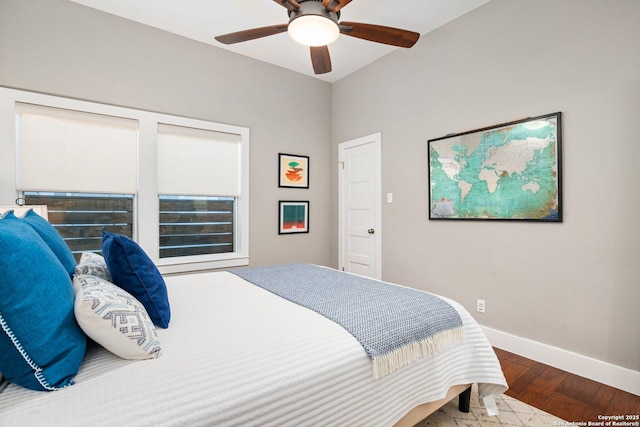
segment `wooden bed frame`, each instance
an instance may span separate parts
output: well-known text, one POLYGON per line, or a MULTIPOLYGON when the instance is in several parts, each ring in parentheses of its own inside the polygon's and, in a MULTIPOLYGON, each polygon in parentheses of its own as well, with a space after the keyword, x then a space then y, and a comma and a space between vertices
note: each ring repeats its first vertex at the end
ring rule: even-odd
POLYGON ((459 410, 462 412, 468 413, 470 409, 471 385, 457 385, 450 388, 444 398, 436 401, 423 404, 416 407, 409 412, 393 426, 396 427, 412 427, 436 411, 457 396, 459 396, 459 410))

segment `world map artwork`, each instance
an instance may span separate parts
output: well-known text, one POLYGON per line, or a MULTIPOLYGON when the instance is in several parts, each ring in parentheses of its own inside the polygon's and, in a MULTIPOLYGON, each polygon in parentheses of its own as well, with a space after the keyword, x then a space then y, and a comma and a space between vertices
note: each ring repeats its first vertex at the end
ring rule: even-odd
POLYGON ((560 112, 549 115, 518 121, 496 127, 429 140, 430 219, 508 219, 554 221, 561 221, 560 196, 560 112))

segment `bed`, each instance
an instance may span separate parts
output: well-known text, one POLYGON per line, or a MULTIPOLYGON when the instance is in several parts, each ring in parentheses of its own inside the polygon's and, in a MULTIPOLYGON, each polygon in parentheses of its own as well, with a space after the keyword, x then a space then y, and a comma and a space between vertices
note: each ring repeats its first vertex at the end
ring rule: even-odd
POLYGON ((218 271, 164 277, 171 307, 171 323, 167 329, 157 328, 157 337, 162 347, 162 356, 146 360, 125 360, 95 343, 89 344, 73 385, 54 392, 33 391, 10 383, 0 393, 0 426, 288 426, 412 426, 475 383, 481 396, 502 394, 507 386, 494 351, 472 316, 457 302, 444 298, 459 314, 463 325, 463 341, 421 358, 377 379, 372 376, 371 360, 359 342, 343 327, 310 309, 294 303, 227 271, 218 271))

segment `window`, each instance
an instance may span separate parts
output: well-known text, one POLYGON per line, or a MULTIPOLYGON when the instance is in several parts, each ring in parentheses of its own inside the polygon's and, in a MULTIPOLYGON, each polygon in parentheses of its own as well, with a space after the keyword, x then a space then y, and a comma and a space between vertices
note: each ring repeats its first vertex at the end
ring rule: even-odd
POLYGON ((239 135, 198 128, 171 125, 162 123, 158 125, 158 185, 160 212, 159 237, 160 241, 160 258, 233 252, 235 236, 235 205, 240 192, 239 160, 241 156, 241 140, 239 135))
POLYGON ((106 230, 129 236, 139 243, 163 273, 181 272, 248 265, 249 228, 249 128, 33 93, 0 87, 0 152, 9 158, 15 157, 15 163, 8 162, 0 171, 0 204, 10 204, 17 198, 23 198, 30 204, 47 204, 51 220, 77 256, 84 250, 99 251, 101 247, 100 232, 106 230))
POLYGON ((40 105, 19 102, 14 105, 17 117, 17 170, 16 187, 27 204, 47 204, 49 219, 79 261, 82 251, 101 252, 101 232, 106 230, 133 237, 133 207, 137 184, 138 121, 131 119, 40 105), (114 174, 114 164, 118 165, 114 174))

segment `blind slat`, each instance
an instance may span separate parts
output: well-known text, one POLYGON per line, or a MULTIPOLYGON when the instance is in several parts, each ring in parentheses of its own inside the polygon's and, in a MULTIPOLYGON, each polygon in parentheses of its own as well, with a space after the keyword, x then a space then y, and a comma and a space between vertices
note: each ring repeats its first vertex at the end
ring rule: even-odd
POLYGON ((198 199, 191 198, 187 199, 172 199, 160 198, 159 205, 160 212, 173 212, 177 211, 181 212, 202 211, 227 211, 232 212, 234 205, 234 199, 228 199, 224 200, 198 199))
POLYGON ((66 195, 63 197, 55 197, 43 195, 29 194, 29 204, 46 204, 49 210, 56 211, 66 211, 71 209, 79 211, 120 211, 133 212, 133 197, 112 197, 98 196, 94 197, 88 196, 82 196, 66 195))
POLYGON ((233 235, 230 233, 223 233, 225 234, 209 235, 201 235, 203 234, 187 236, 182 235, 172 236, 166 236, 160 237, 160 244, 161 248, 174 246, 193 246, 213 244, 233 244, 233 235), (189 244, 185 245, 185 238, 188 238, 189 244))
POLYGON ((184 248, 170 249, 160 248, 160 258, 165 258, 196 255, 215 254, 233 252, 233 246, 212 246, 210 247, 202 247, 184 248))

